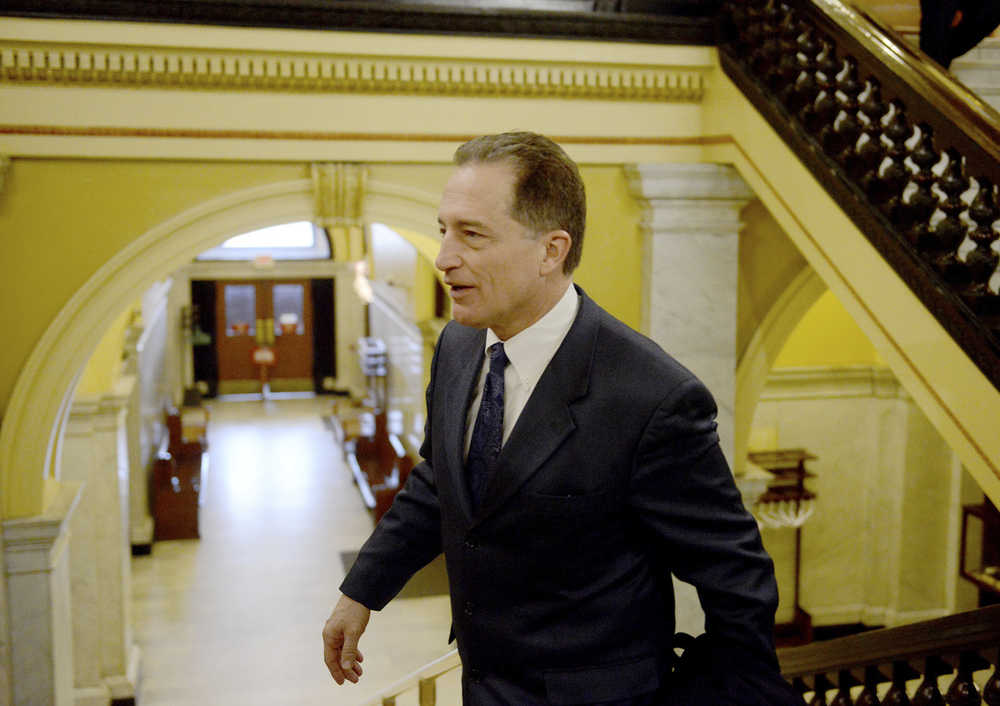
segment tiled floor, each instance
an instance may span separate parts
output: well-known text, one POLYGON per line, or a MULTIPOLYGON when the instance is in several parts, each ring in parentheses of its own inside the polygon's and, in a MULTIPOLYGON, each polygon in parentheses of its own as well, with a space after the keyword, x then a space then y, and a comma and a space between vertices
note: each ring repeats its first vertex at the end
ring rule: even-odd
POLYGON ((155 543, 152 556, 133 558, 133 615, 135 638, 142 652, 141 706, 356 706, 380 693, 386 686, 446 652, 450 618, 446 596, 397 600, 374 616, 361 642, 366 673, 360 684, 337 687, 323 665, 320 630, 336 599, 343 572, 339 552, 358 549, 372 528, 331 434, 321 420, 332 406, 328 398, 211 403, 210 458, 201 517, 201 539, 155 543))

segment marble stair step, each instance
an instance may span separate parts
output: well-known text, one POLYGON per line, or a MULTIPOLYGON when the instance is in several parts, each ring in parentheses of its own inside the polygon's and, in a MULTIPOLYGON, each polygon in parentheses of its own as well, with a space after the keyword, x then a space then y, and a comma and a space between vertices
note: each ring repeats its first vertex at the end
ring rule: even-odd
POLYGON ((989 37, 953 63, 969 61, 980 62, 992 62, 1000 69, 1000 38, 989 37))
POLYGON ((955 61, 951 67, 952 73, 968 86, 974 89, 982 87, 1000 87, 1000 62, 994 63, 978 61, 955 61))

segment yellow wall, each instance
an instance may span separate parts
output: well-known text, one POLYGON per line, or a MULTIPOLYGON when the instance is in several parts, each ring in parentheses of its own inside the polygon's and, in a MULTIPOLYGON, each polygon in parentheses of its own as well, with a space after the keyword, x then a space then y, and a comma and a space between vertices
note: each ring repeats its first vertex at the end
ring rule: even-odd
POLYGON ((755 335, 776 303, 796 277, 804 270, 808 268, 808 264, 777 222, 760 201, 755 199, 746 206, 740 214, 743 225, 740 234, 738 268, 737 361, 741 360, 755 335))
POLYGON ((99 267, 148 229, 183 210, 208 199, 257 184, 306 177, 308 172, 303 165, 30 159, 14 159, 0 198, 0 236, 5 254, 0 260, 0 322, 6 343, 0 347, 0 415, 6 410, 17 376, 43 332, 69 299, 99 267))
POLYGON ((598 304, 635 329, 641 329, 642 271, 642 236, 639 226, 642 211, 629 194, 624 170, 618 167, 592 166, 580 167, 588 198, 587 221, 582 260, 573 278, 598 304))
POLYGON ((871 343, 833 294, 827 291, 810 309, 790 336, 774 363, 775 368, 818 366, 878 365, 883 362, 871 343))
POLYGON ((132 309, 125 309, 104 334, 84 369, 75 392, 77 397, 102 395, 110 391, 120 375, 125 332, 132 315, 132 309))

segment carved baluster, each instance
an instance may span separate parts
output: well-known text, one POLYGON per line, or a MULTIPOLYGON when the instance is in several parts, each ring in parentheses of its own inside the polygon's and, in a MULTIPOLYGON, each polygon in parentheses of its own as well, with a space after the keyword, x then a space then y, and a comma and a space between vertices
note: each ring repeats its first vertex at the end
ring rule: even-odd
POLYGON ((864 87, 857 78, 857 62, 852 56, 844 59, 845 67, 837 79, 835 96, 838 104, 838 110, 832 122, 822 129, 820 139, 826 153, 844 164, 854 155, 855 146, 861 133, 861 128, 857 115, 859 106, 858 97, 864 87))
POLYGON ((805 697, 805 693, 809 691, 809 688, 801 677, 796 677, 792 683, 793 689, 799 696, 799 698, 803 706, 808 706, 805 697))
POLYGON ((838 691, 830 706, 853 706, 853 701, 850 694, 851 688, 861 683, 851 674, 849 670, 840 670, 838 674, 838 691))
POLYGON ((882 120, 889 112, 889 105, 882 99, 880 82, 873 77, 869 77, 867 89, 860 103, 859 112, 862 117, 864 138, 860 139, 855 160, 848 167, 848 172, 859 184, 865 193, 874 201, 873 187, 877 180, 878 169, 886 155, 887 150, 881 139, 884 128, 882 120))
POLYGON ((720 15, 722 19, 720 35, 720 44, 730 43, 739 48, 743 44, 742 34, 747 24, 747 12, 745 3, 734 0, 726 0, 721 7, 720 15))
POLYGON ((832 124, 839 108, 835 95, 836 85, 836 75, 841 67, 841 63, 837 59, 834 45, 828 41, 823 41, 821 51, 816 60, 816 83, 819 90, 806 116, 805 126, 812 134, 819 135, 824 128, 832 124))
POLYGON ((996 269, 1000 256, 991 248, 998 235, 992 225, 1000 216, 994 186, 990 180, 980 177, 976 179, 979 189, 969 208, 969 217, 977 226, 968 234, 976 247, 966 254, 964 262, 970 282, 960 293, 964 301, 977 313, 986 318, 988 326, 992 322, 994 330, 1000 329, 996 317, 1000 317, 1000 297, 989 289, 989 281, 996 269))
POLYGON ((982 694, 983 702, 989 706, 1000 706, 1000 665, 995 664, 993 673, 985 685, 982 694))
POLYGON ((914 695, 912 702, 913 706, 947 706, 937 684, 939 676, 950 673, 953 669, 940 658, 930 657, 925 660, 924 678, 914 695))
POLYGON ((887 154, 888 160, 880 169, 876 186, 869 194, 891 220, 898 215, 902 202, 902 195, 909 178, 909 172, 905 165, 905 160, 909 150, 905 144, 914 131, 906 115, 904 106, 896 100, 893 104, 893 114, 884 132, 891 143, 887 154))
POLYGON ((759 45, 763 37, 763 13, 766 2, 736 2, 743 10, 744 16, 742 21, 737 26, 739 33, 740 45, 743 50, 742 55, 748 58, 759 45))
POLYGON ((823 673, 815 677, 814 684, 814 695, 812 699, 809 703, 809 706, 829 706, 826 697, 826 691, 834 687, 833 685, 823 673))
POLYGON ((780 49, 778 41, 782 17, 781 9, 777 0, 770 0, 761 13, 762 22, 759 26, 760 33, 749 57, 751 70, 756 76, 764 78, 777 64, 780 49))
POLYGON ((966 239, 967 227, 958 217, 967 207, 960 197, 969 188, 969 180, 965 173, 963 157, 955 150, 951 149, 947 152, 949 163, 937 185, 946 197, 938 206, 946 216, 925 237, 918 247, 929 252, 933 266, 952 284, 965 284, 968 277, 968 270, 958 257, 958 247, 966 239))
POLYGON ((802 30, 802 26, 793 10, 787 9, 779 29, 778 44, 778 56, 777 63, 767 76, 767 82, 772 91, 785 102, 785 95, 794 88, 794 83, 800 67, 797 55, 797 39, 802 30))
POLYGON ((814 27, 806 26, 798 37, 796 44, 796 58, 798 62, 799 70, 792 86, 782 97, 785 104, 790 113, 798 115, 805 125, 807 121, 806 116, 819 91, 816 81, 817 57, 820 51, 820 47, 816 39, 814 27))
POLYGON ((870 667, 865 668, 864 687, 853 706, 882 706, 877 695, 877 685, 888 680, 876 667, 870 667))
POLYGON ((906 662, 895 662, 893 665, 893 673, 892 684, 889 690, 884 697, 882 702, 882 706, 910 706, 911 703, 907 695, 906 686, 907 681, 919 676, 919 673, 915 670, 906 662))
POLYGON ((907 238, 919 248, 926 243, 926 237, 929 231, 929 220, 940 202, 931 189, 937 178, 932 169, 941 157, 934 147, 933 138, 933 130, 928 124, 920 124, 920 137, 910 154, 910 158, 918 168, 917 172, 910 177, 916 188, 905 203, 904 218, 897 218, 895 222, 898 227, 906 230, 907 238))
POLYGON ((945 699, 948 706, 979 706, 982 702, 980 692, 973 679, 973 672, 990 667, 989 662, 977 653, 972 652, 960 654, 958 671, 948 690, 945 699))

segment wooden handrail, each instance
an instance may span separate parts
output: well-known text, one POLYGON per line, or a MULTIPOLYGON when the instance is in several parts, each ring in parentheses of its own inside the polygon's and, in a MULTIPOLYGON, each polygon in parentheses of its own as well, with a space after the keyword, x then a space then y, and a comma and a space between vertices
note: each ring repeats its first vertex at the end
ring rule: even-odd
POLYGON ((412 689, 418 689, 421 695, 419 702, 420 706, 434 706, 433 696, 434 692, 434 680, 453 670, 461 667, 461 660, 456 648, 394 683, 389 687, 378 697, 366 703, 365 706, 394 706, 396 697, 412 689))
POLYGON ((888 665, 898 661, 907 661, 992 649, 1000 646, 1000 605, 956 614, 937 619, 891 628, 886 628, 798 647, 781 648, 778 652, 782 673, 787 679, 810 678, 820 674, 835 675, 842 670, 858 670, 869 666, 888 665))

